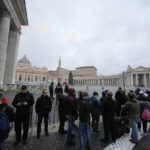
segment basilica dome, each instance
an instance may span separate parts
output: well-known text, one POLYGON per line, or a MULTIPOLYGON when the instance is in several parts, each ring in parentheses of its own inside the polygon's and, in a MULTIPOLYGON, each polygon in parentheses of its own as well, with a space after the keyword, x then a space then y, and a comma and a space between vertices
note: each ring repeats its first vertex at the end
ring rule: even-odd
POLYGON ((20 64, 31 65, 30 61, 29 60, 26 56, 25 54, 23 57, 24 58, 19 59, 18 64, 20 64))

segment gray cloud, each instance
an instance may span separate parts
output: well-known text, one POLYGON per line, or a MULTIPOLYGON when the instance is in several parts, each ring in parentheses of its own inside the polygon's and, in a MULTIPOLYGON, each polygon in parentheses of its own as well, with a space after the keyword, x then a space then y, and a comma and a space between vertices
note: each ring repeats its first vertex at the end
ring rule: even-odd
POLYGON ((99 73, 106 74, 120 73, 126 69, 128 65, 134 66, 134 67, 142 65, 149 66, 150 64, 149 58, 150 54, 150 27, 150 2, 147 0, 133 0, 135 1, 128 0, 124 1, 118 0, 75 0, 77 1, 69 0, 42 0, 44 1, 36 0, 26 0, 30 26, 28 27, 23 27, 20 45, 19 58, 25 53, 27 54, 33 65, 42 66, 46 66, 50 69, 55 69, 57 66, 59 57, 61 57, 63 66, 69 69, 73 69, 76 67, 86 65, 93 65, 97 67, 99 73))

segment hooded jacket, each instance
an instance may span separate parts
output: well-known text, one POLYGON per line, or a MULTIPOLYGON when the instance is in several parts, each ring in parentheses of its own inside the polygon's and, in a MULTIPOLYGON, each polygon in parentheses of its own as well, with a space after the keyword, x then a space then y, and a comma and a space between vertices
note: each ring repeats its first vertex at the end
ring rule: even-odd
POLYGON ((123 106, 123 110, 125 110, 126 111, 128 116, 130 117, 128 118, 135 119, 138 121, 140 118, 140 103, 134 98, 129 98, 129 101, 123 106))
POLYGON ((92 112, 92 104, 90 100, 90 97, 88 96, 85 97, 84 96, 82 101, 80 101, 79 106, 79 114, 80 122, 85 123, 89 123, 90 125, 90 115, 92 112))
POLYGON ((75 116, 76 119, 78 115, 77 110, 77 103, 75 95, 75 90, 72 88, 71 87, 68 91, 68 95, 67 99, 68 103, 68 115, 75 116))

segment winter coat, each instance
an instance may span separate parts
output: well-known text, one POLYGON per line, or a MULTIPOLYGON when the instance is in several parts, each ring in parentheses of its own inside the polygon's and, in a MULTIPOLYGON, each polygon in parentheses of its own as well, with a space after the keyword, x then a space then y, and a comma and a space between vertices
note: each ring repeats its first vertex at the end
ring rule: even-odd
POLYGON ((95 114, 100 114, 100 102, 97 100, 95 96, 92 96, 91 99, 92 106, 93 110, 92 108, 92 112, 93 116, 95 114))
POLYGON ((122 109, 126 111, 129 118, 134 119, 136 119, 138 121, 140 118, 140 104, 136 99, 132 99, 131 101, 131 99, 127 102, 126 103, 123 107, 122 109))
POLYGON ((116 102, 111 98, 107 97, 104 102, 101 108, 102 114, 105 119, 110 119, 114 118, 116 110, 116 102))
POLYGON ((50 112, 52 108, 52 104, 51 99, 47 96, 42 96, 42 95, 37 99, 36 103, 35 108, 37 114, 46 114, 50 112))
POLYGON ((54 91, 54 86, 51 84, 49 87, 49 93, 53 93, 54 91))
POLYGON ((31 109, 31 107, 34 103, 34 99, 33 95, 29 92, 28 92, 24 94, 22 94, 21 92, 17 94, 14 99, 12 103, 13 106, 16 107, 16 114, 21 115, 25 115, 30 113, 31 109), (29 104, 25 105, 18 106, 16 105, 20 102, 21 103, 26 102, 29 104))
POLYGON ((115 95, 116 102, 119 103, 120 103, 122 96, 122 92, 119 90, 118 90, 115 95))
POLYGON ((63 90, 62 86, 57 86, 55 89, 55 93, 57 94, 61 94, 62 95, 63 94, 63 90))
POLYGON ((90 115, 92 112, 92 103, 90 101, 90 97, 86 96, 88 97, 83 97, 83 99, 84 100, 80 101, 79 106, 79 116, 80 122, 85 123, 89 123, 90 125, 90 115))
POLYGON ((68 102, 67 106, 68 108, 67 113, 68 115, 73 116, 77 119, 78 115, 77 110, 77 102, 75 97, 70 95, 71 96, 67 96, 67 104, 68 102))

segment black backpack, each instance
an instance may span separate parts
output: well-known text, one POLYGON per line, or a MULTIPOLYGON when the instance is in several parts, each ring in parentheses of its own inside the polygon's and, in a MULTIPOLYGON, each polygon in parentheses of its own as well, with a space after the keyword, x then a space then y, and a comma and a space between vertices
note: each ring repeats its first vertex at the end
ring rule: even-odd
POLYGON ((10 130, 10 127, 7 115, 4 113, 6 112, 0 111, 0 142, 2 142, 6 140, 8 138, 10 130))
POLYGON ((12 107, 8 105, 8 106, 5 107, 4 111, 6 114, 8 118, 9 122, 13 122, 14 120, 14 115, 15 117, 14 112, 14 111, 12 107))

